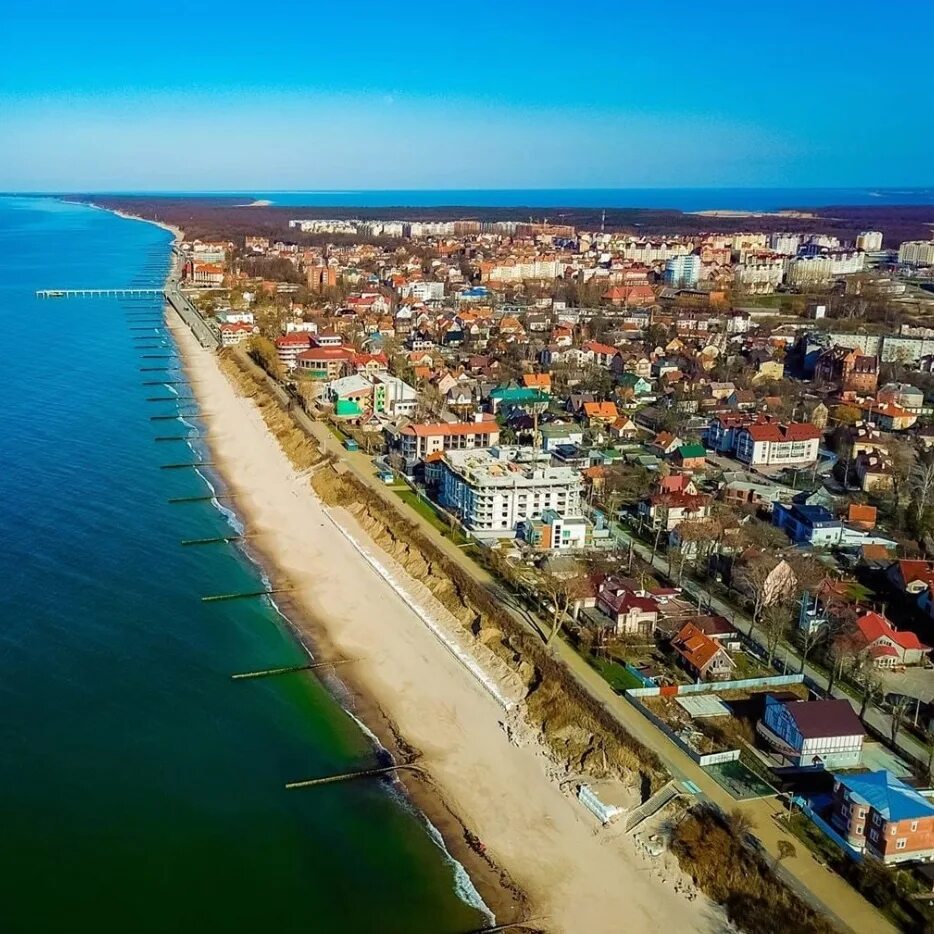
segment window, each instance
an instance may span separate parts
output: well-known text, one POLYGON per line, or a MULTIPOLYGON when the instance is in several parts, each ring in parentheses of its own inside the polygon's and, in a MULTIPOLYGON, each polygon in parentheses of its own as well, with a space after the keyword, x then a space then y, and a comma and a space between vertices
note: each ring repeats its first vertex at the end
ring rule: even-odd
POLYGON ((862 819, 864 818, 866 813, 865 808, 859 808, 857 815, 858 818, 862 819))
POLYGON ((896 849, 900 850, 906 848, 906 839, 902 838, 896 841, 896 849))
POLYGON ((913 821, 910 826, 910 830, 913 832, 917 831, 918 827, 918 822, 917 820, 913 821))
POLYGON ((864 834, 864 825, 865 824, 861 823, 856 826, 856 833, 860 835, 864 834))

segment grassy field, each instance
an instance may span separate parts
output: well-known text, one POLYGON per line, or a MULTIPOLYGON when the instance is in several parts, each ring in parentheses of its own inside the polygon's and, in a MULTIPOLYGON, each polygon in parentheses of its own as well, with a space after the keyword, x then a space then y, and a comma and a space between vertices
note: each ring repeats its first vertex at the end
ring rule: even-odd
POLYGON ((465 544, 468 540, 459 529, 452 529, 446 517, 412 490, 407 488, 394 490, 395 494, 412 509, 425 519, 445 536, 458 544, 465 544))
POLYGON ((611 660, 588 656, 587 661, 616 691, 621 692, 631 688, 640 688, 644 686, 640 680, 623 666, 611 660))

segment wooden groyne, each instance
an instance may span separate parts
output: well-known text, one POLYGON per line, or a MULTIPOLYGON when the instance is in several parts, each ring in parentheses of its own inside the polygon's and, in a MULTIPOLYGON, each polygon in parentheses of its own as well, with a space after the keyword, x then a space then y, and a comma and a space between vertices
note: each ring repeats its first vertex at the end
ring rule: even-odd
POLYGON ((192 539, 181 540, 180 544, 183 546, 196 546, 226 543, 234 543, 242 540, 243 536, 236 535, 234 536, 223 536, 210 538, 192 539))
POLYGON ((175 414, 150 416, 150 420, 155 421, 165 421, 183 419, 181 418, 190 419, 202 418, 201 419, 211 417, 206 413, 202 414, 196 413, 189 413, 181 412, 175 414))
POLYGON ((201 598, 202 602, 220 602, 244 599, 248 599, 274 595, 274 594, 291 592, 291 588, 273 588, 262 590, 202 596, 201 598))
POLYGON ((314 662, 259 670, 248 672, 238 673, 231 675, 231 680, 255 679, 302 671, 328 669, 352 663, 356 659, 342 659, 330 662, 314 662))
POLYGON ((196 469, 202 467, 211 467, 215 466, 213 462, 185 462, 181 463, 176 463, 160 465, 160 469, 165 470, 196 469))
POLYGON ((380 777, 396 773, 400 771, 407 770, 418 772, 423 770, 412 762, 388 766, 355 771, 286 783, 285 788, 289 790, 312 787, 370 777, 380 777))
POLYGON ((190 440, 189 436, 176 435, 174 436, 156 436, 153 440, 156 442, 186 442, 190 440))
POLYGON ((150 402, 170 402, 189 403, 198 401, 193 397, 182 397, 175 395, 165 396, 148 397, 143 401, 150 402))
POLYGON ((182 504, 203 502, 207 502, 215 500, 220 501, 235 499, 237 494, 210 494, 204 495, 171 498, 166 501, 170 504, 182 504))

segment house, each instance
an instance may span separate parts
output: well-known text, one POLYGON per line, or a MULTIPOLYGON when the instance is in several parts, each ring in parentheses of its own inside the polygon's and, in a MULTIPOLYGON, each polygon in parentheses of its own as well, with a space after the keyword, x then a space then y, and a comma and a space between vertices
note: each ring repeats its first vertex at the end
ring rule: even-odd
POLYGON ((880 361, 877 356, 864 354, 858 349, 839 346, 834 346, 823 351, 817 357, 815 373, 815 379, 818 383, 833 385, 842 391, 864 396, 875 394, 878 385, 880 361))
POLYGON ((597 341, 588 341, 583 344, 582 350, 586 358, 590 363, 603 367, 609 367, 617 352, 617 348, 597 341))
POLYGON ((523 387, 530 389, 536 389, 545 394, 550 394, 552 387, 551 375, 548 373, 535 373, 533 374, 524 374, 522 378, 523 387))
POLYGON ((685 443, 683 439, 667 431, 660 431, 647 446, 650 451, 664 457, 669 455, 685 443))
POLYGON ((258 333, 259 329, 256 325, 247 323, 237 322, 228 322, 220 325, 219 329, 222 347, 226 347, 238 345, 258 333))
POLYGON ((869 505, 853 503, 848 506, 847 521, 858 528, 869 531, 875 527, 877 518, 877 507, 869 505))
POLYGON ((619 417, 619 413, 615 403, 608 401, 595 401, 593 402, 585 402, 583 406, 583 414, 589 427, 593 428, 603 426, 610 425, 616 422, 619 417))
POLYGON ((551 509, 545 509, 539 519, 527 519, 520 522, 517 528, 517 536, 537 551, 552 551, 566 549, 583 549, 591 545, 593 525, 589 520, 581 516, 573 516, 563 517, 551 509))
POLYGON ((892 563, 885 574, 890 585, 900 592, 916 597, 926 591, 934 581, 934 563, 922 560, 901 559, 892 563))
POLYGON ((654 494, 639 504, 639 512, 642 517, 649 520, 650 527, 654 530, 660 529, 670 532, 683 521, 708 518, 711 510, 711 498, 703 494, 691 494, 684 492, 654 494))
POLYGON ((620 375, 618 382, 620 388, 625 391, 629 391, 635 396, 645 395, 652 392, 652 384, 648 379, 633 372, 625 372, 620 375))
POLYGON ((861 723, 849 701, 844 699, 832 699, 807 701, 795 700, 784 701, 772 695, 767 695, 762 717, 757 724, 757 732, 775 752, 781 756, 785 764, 795 767, 854 768, 859 765, 865 733, 861 723))
POLYGON ((619 577, 610 576, 601 583, 597 593, 596 608, 612 620, 617 635, 641 635, 650 637, 654 632, 658 617, 658 602, 645 592, 634 590, 619 577))
POLYGON ((674 464, 684 470, 703 470, 706 463, 706 451, 702 444, 695 443, 681 445, 674 453, 672 460, 674 464))
POLYGON ((934 803, 885 770, 834 776, 831 822, 853 848, 866 853, 887 864, 934 859, 934 803))
POLYGON ((805 544, 818 548, 828 548, 839 544, 843 534, 843 524, 825 506, 794 504, 788 506, 775 502, 772 518, 774 525, 784 530, 795 544, 805 544))
POLYGON ((857 456, 853 466, 861 490, 870 493, 884 493, 894 488, 894 480, 891 462, 887 455, 877 450, 861 451, 857 456))
POLYGON ((869 656, 875 668, 889 668, 922 664, 931 647, 923 644, 912 631, 899 631, 884 615, 874 612, 867 612, 856 620, 855 631, 847 636, 850 645, 869 656))
POLYGON ((685 623, 671 642, 671 646, 678 656, 680 664, 698 680, 723 680, 729 678, 734 667, 734 663, 726 649, 719 642, 705 634, 701 629, 692 623, 685 623))
POLYGON ((627 416, 620 416, 610 427, 610 434, 620 440, 632 440, 638 437, 639 429, 633 420, 627 416))

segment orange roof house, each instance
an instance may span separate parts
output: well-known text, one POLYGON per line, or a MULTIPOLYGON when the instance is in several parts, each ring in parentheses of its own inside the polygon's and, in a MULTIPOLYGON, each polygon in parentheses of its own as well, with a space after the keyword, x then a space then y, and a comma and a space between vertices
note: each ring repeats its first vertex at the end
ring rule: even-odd
POLYGON ((615 403, 608 401, 598 401, 596 402, 585 402, 583 405, 584 416, 590 424, 612 424, 620 417, 615 403))
POLYGON ((682 665, 699 679, 721 680, 730 677, 734 664, 725 648, 692 623, 686 623, 671 642, 671 646, 678 655, 682 665))
POLYGON ((534 373, 532 374, 524 374, 522 378, 523 385, 527 388, 533 389, 537 389, 546 394, 550 394, 552 386, 550 373, 534 373))
POLYGON ((864 529, 871 529, 875 527, 877 516, 877 511, 876 507, 869 505, 863 505, 854 503, 849 505, 847 520, 857 526, 864 529))

